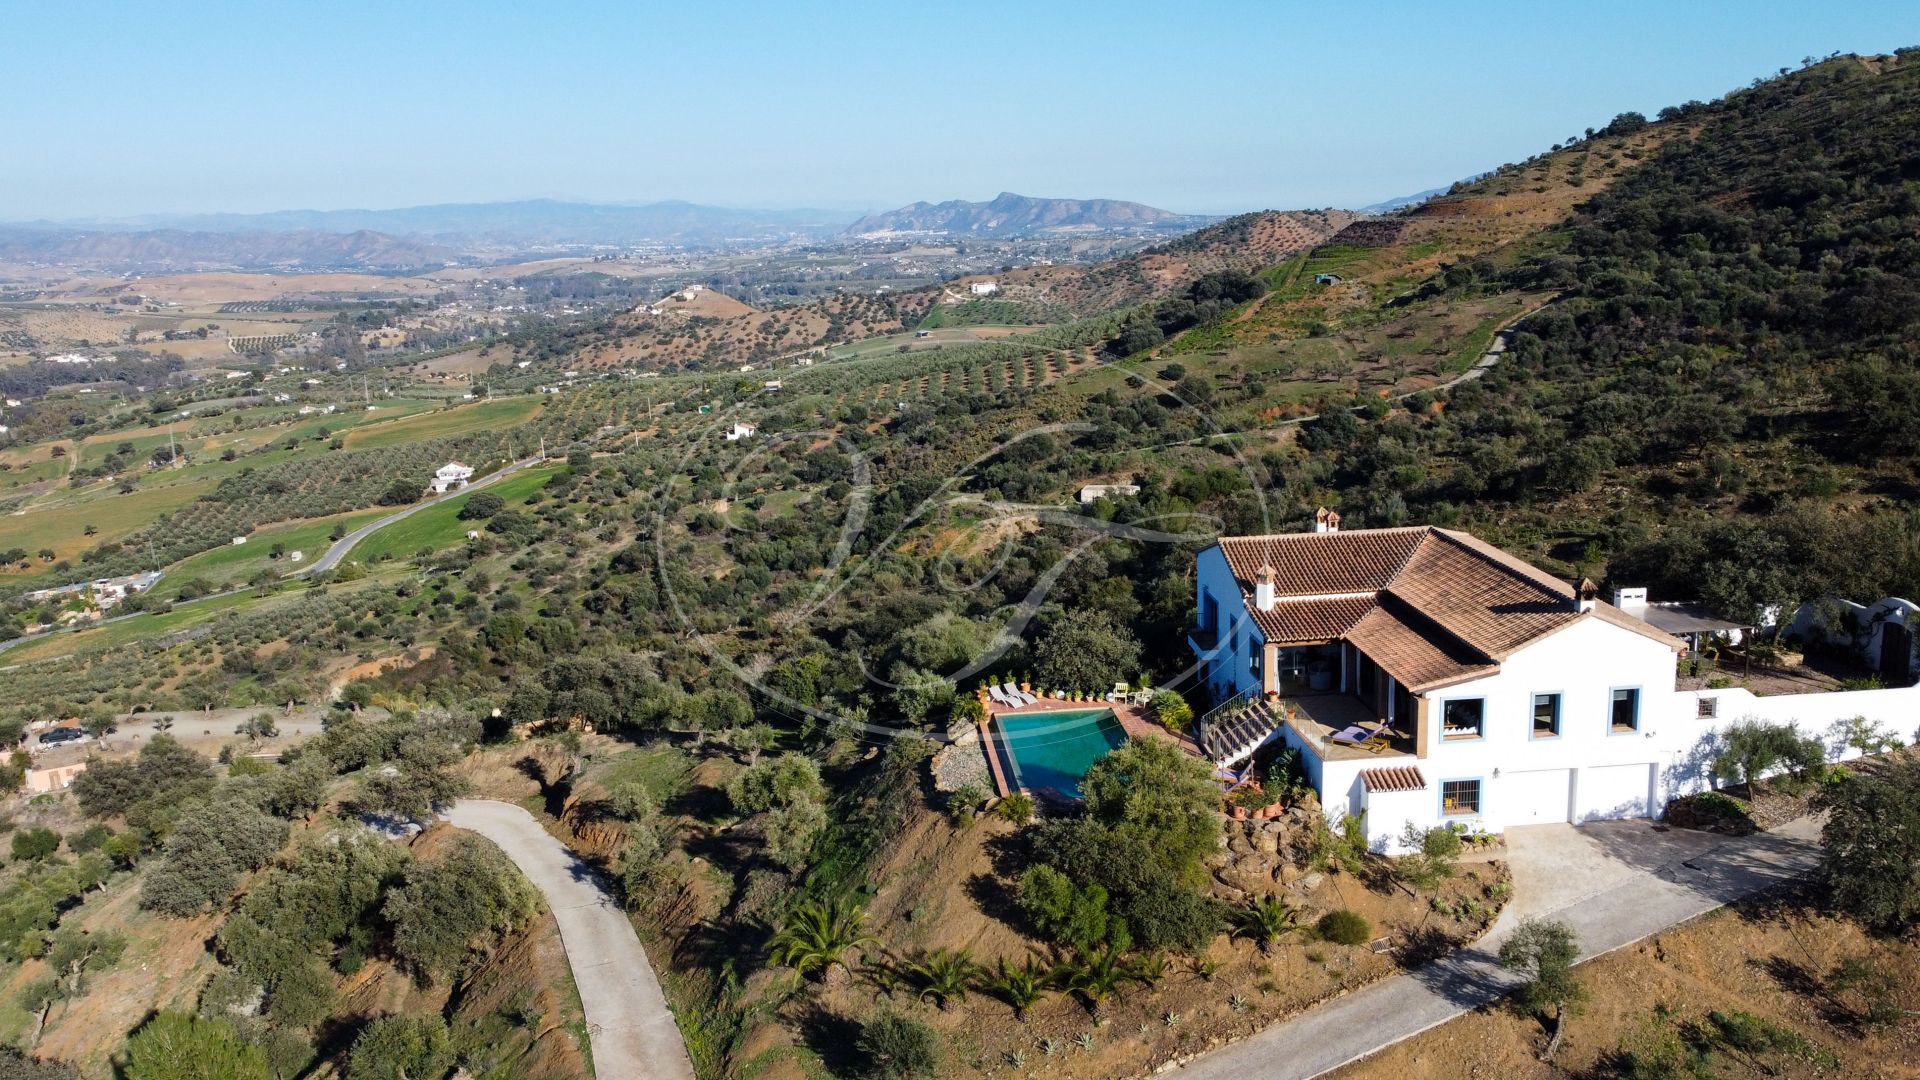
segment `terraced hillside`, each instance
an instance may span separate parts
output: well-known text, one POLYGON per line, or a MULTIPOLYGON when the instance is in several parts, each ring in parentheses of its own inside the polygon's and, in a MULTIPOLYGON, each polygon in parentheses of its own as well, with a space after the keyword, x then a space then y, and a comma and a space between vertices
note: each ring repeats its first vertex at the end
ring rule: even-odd
MULTIPOLYGON (((578 368, 637 367, 675 369, 737 365, 804 353, 808 349, 905 331, 920 325, 942 301, 959 301, 944 288, 931 288, 876 295, 843 292, 798 305, 761 311, 679 310, 672 299, 628 314, 583 344, 575 354, 578 368)), ((1326 241, 1357 216, 1345 210, 1262 212, 1235 218, 1137 254, 1088 266, 1048 266, 1023 268, 997 277, 1010 303, 1018 304, 1017 322, 1033 322, 1035 315, 1078 317, 1099 314, 1168 293, 1203 274, 1228 269, 1256 269, 1326 241)))

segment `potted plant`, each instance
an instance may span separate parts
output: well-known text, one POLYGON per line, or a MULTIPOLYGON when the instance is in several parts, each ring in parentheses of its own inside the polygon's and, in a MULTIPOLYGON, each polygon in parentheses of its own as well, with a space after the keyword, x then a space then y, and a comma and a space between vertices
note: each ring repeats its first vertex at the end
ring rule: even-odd
POLYGON ((1020 687, 1023 693, 1032 693, 1031 673, 1025 673, 1021 676, 1020 687))

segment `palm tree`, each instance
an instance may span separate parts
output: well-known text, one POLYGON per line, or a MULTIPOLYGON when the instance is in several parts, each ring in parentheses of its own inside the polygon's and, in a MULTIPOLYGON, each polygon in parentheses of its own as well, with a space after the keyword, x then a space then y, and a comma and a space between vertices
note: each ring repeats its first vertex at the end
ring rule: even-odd
POLYGON ((1255 941, 1263 953, 1269 953, 1280 937, 1296 928, 1295 914, 1281 898, 1269 895, 1257 899, 1247 908, 1235 912, 1233 916, 1234 934, 1255 941))
POLYGON ((844 980, 847 974, 846 954, 855 948, 875 943, 876 939, 863 931, 864 910, 841 899, 825 903, 816 902, 800 905, 770 941, 770 955, 773 962, 792 967, 803 976, 817 968, 821 970, 823 981, 829 984, 844 980))
POLYGON ((1017 1019, 1025 1023, 1028 1008, 1044 996, 1054 983, 1051 967, 1040 962, 1036 957, 1029 955, 1019 968, 1009 967, 1004 957, 999 961, 997 971, 986 986, 1013 1007, 1017 1019))
POLYGON ((1168 963, 1164 956, 1156 953, 1148 956, 1136 958, 1125 966, 1126 976, 1137 982, 1143 987, 1150 989, 1167 974, 1168 963))
POLYGON ((1104 1002, 1117 992, 1128 975, 1119 949, 1111 943, 1102 952, 1084 957, 1070 968, 1066 978, 1066 987, 1084 998, 1096 1020, 1104 1016, 1104 1002))
POLYGON ((919 960, 909 965, 908 971, 921 985, 921 1000, 933 999, 943 1011, 954 1002, 966 999, 971 981, 978 975, 978 968, 966 950, 950 950, 943 947, 922 953, 919 960))

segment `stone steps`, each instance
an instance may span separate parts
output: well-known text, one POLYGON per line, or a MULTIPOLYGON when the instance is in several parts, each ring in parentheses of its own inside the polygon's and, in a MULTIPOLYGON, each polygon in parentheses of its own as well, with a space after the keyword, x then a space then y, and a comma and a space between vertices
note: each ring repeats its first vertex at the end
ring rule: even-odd
POLYGON ((1282 723, 1281 718, 1264 701, 1251 701, 1245 707, 1227 716, 1211 720, 1205 727, 1203 748, 1211 761, 1218 767, 1231 766, 1247 759, 1272 736, 1282 723))

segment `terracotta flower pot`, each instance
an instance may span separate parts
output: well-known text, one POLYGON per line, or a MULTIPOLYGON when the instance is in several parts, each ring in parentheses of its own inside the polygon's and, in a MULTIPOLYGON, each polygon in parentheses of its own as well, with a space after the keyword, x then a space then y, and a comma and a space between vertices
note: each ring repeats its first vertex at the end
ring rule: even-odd
POLYGON ((1243 821, 1248 819, 1248 812, 1245 806, 1235 805, 1232 808, 1232 818, 1236 821, 1243 821))

